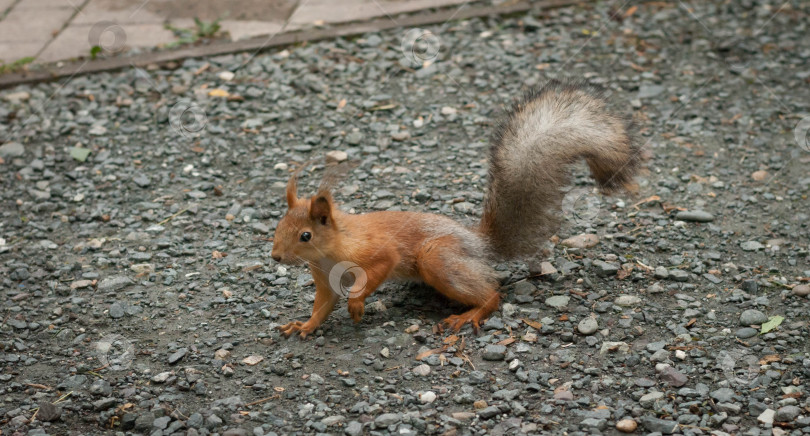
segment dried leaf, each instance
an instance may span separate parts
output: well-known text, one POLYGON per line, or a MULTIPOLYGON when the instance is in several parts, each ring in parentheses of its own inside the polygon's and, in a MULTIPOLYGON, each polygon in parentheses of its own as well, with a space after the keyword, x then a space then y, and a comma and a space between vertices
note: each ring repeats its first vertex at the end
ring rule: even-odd
POLYGON ((635 5, 631 7, 624 13, 624 17, 626 18, 631 16, 638 10, 638 6, 635 5))
POLYGON ((459 337, 457 335, 453 334, 445 338, 443 341, 444 344, 448 344, 451 345, 458 341, 459 337))
POLYGON ((86 148, 81 147, 73 147, 70 151, 70 156, 74 159, 81 162, 85 162, 87 158, 91 152, 91 150, 86 148))
POLYGON ((765 365, 774 362, 782 361, 780 356, 774 354, 772 355, 767 355, 762 358, 759 362, 760 365, 765 365))
POLYGON ((777 327, 784 321, 784 317, 777 315, 770 317, 768 321, 761 326, 761 335, 769 332, 777 327))
POLYGON ((498 342, 497 345, 502 345, 506 346, 511 344, 515 342, 515 338, 514 337, 510 337, 498 342))
POLYGON ((230 96, 230 94, 226 90, 218 88, 208 91, 208 96, 215 97, 222 97, 226 98, 230 96))
POLYGON ((521 320, 526 324, 538 330, 539 330, 542 328, 542 324, 538 322, 534 321, 525 318, 521 320))
POLYGON ((417 355, 415 359, 418 360, 422 360, 430 356, 431 355, 443 352, 446 348, 446 345, 445 347, 437 348, 426 351, 417 355))

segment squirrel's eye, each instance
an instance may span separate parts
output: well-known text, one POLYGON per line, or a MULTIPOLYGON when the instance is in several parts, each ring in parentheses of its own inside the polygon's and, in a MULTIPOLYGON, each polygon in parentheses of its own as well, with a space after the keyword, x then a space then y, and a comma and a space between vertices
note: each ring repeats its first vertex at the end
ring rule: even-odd
POLYGON ((311 241, 310 240, 312 236, 310 232, 303 232, 300 236, 300 241, 305 242, 311 241))

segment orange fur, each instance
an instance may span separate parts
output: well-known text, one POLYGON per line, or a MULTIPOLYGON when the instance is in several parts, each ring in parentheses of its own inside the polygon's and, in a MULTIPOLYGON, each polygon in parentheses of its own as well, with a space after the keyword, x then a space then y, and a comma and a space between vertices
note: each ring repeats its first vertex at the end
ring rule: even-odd
POLYGON ((447 297, 473 307, 470 311, 462 315, 448 318, 447 323, 456 330, 469 321, 477 331, 480 321, 497 309, 500 298, 493 270, 486 262, 486 245, 480 235, 445 217, 435 215, 409 212, 378 212, 361 215, 349 215, 336 208, 328 192, 322 191, 309 199, 302 199, 288 195, 289 210, 276 229, 272 257, 280 262, 290 264, 308 263, 314 278, 316 293, 312 315, 307 322, 292 322, 281 327, 281 331, 287 336, 298 332, 302 338, 312 333, 328 317, 342 293, 329 278, 333 269, 346 262, 359 266, 362 280, 355 279, 348 292, 348 309, 352 320, 359 322, 364 312, 364 301, 380 284, 389 279, 401 279, 422 281, 434 287, 447 297), (301 241, 301 235, 306 232, 312 236, 308 241, 301 241))

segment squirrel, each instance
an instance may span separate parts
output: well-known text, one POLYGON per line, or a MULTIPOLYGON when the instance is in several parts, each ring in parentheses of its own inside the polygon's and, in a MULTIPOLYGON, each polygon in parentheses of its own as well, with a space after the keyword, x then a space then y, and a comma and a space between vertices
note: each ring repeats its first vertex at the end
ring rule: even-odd
POLYGON ((493 262, 536 255, 545 241, 557 231, 561 221, 562 203, 569 180, 570 165, 583 158, 602 192, 608 195, 620 188, 632 189, 634 176, 640 165, 640 149, 633 137, 630 118, 611 112, 602 89, 591 85, 553 80, 541 88, 532 90, 517 100, 496 125, 490 141, 488 179, 481 219, 477 226, 468 227, 449 218, 435 214, 399 211, 382 211, 356 215, 343 212, 337 207, 328 188, 323 186, 310 198, 298 198, 296 177, 300 167, 290 178, 286 187, 287 212, 277 224, 271 256, 277 262, 292 265, 309 264, 316 290, 312 315, 306 322, 294 321, 277 328, 286 336, 297 333, 304 339, 323 323, 342 295, 348 294, 348 311, 355 324, 364 316, 364 300, 388 279, 401 279, 423 282, 445 296, 471 308, 464 313, 447 317, 441 324, 457 332, 468 322, 477 334, 481 322, 498 309, 501 296, 493 262))

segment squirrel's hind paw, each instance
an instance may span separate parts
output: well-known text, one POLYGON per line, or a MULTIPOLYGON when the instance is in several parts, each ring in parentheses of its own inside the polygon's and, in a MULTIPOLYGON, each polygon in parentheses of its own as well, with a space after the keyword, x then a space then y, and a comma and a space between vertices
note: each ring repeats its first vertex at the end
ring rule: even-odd
POLYGON ((478 334, 480 330, 479 322, 481 321, 481 317, 473 310, 460 315, 452 315, 443 320, 441 323, 456 332, 459 332, 462 327, 467 323, 470 323, 475 334, 478 334))

